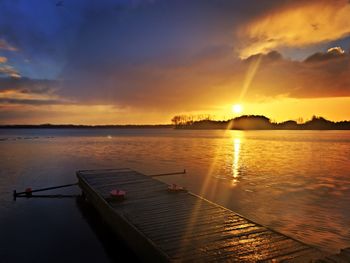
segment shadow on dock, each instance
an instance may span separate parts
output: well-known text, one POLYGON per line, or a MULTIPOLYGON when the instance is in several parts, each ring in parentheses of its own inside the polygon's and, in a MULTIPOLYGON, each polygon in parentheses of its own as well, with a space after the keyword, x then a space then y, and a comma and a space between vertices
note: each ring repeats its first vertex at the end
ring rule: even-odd
POLYGON ((125 260, 125 258, 127 262, 140 262, 139 259, 131 249, 119 238, 115 234, 110 227, 106 224, 93 206, 87 202, 85 200, 82 196, 76 196, 76 202, 77 206, 83 217, 87 222, 102 245, 109 259, 113 262, 121 262, 125 260))

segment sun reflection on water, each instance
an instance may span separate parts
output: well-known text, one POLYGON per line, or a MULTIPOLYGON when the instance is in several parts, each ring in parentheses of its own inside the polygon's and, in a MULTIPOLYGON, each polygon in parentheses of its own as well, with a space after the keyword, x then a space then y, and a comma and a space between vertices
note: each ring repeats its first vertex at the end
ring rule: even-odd
POLYGON ((236 138, 233 139, 233 153, 232 172, 232 186, 236 186, 239 181, 238 180, 240 174, 239 170, 240 166, 240 154, 241 142, 241 138, 236 137, 236 138))

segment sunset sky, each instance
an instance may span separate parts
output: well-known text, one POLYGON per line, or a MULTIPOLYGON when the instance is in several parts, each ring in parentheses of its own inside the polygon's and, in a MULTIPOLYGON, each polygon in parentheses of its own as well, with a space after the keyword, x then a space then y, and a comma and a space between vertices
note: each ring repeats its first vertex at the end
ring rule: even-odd
POLYGON ((348 0, 263 1, 255 0, 242 1, 234 0, 129 0, 101 0, 97 1, 79 0, 52 1, 30 0, 0 0, 0 124, 72 123, 77 124, 144 124, 169 123, 173 116, 179 114, 210 114, 219 119, 227 119, 242 114, 260 114, 277 121, 302 118, 307 121, 315 114, 335 121, 350 120, 350 4, 348 0), (241 105, 242 113, 233 112, 233 105, 241 105))

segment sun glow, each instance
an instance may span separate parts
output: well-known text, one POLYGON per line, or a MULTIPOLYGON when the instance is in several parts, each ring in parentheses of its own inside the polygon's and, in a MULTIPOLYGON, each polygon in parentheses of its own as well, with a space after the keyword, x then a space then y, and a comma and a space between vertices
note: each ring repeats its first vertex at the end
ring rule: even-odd
POLYGON ((236 113, 237 114, 242 113, 243 109, 242 105, 240 104, 234 104, 236 105, 232 105, 232 112, 236 113))

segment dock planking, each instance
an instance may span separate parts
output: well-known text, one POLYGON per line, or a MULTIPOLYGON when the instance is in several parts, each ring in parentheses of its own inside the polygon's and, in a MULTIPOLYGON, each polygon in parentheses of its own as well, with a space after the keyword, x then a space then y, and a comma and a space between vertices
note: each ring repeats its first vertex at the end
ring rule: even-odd
POLYGON ((77 175, 80 186, 87 199, 99 212, 104 220, 135 252, 143 261, 162 262, 219 262, 224 261, 237 262, 311 262, 328 256, 324 252, 251 221, 232 211, 209 201, 190 192, 169 193, 167 184, 138 172, 127 168, 119 169, 91 170, 78 171, 77 175), (127 192, 125 200, 117 201, 109 199, 112 189, 119 189, 127 192))

